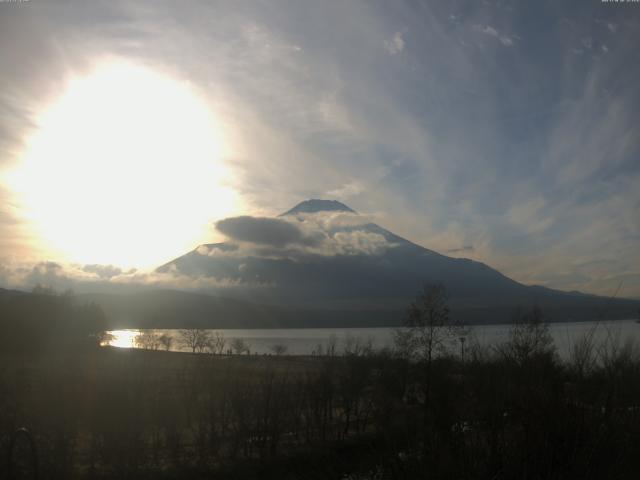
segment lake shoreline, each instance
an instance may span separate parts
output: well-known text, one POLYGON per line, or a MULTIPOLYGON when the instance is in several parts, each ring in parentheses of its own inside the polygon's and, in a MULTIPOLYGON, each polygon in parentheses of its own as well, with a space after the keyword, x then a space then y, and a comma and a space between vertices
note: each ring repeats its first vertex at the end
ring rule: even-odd
MULTIPOLYGON (((398 327, 345 327, 341 328, 238 329, 201 329, 212 337, 219 335, 224 339, 225 346, 216 353, 230 353, 234 341, 241 341, 251 354, 268 355, 279 351, 284 354, 295 356, 319 356, 328 349, 339 354, 351 348, 363 348, 376 351, 393 348, 395 333, 398 327)), ((569 356, 572 343, 588 335, 592 335, 596 343, 612 337, 629 339, 640 343, 640 325, 634 320, 610 320, 606 321, 557 322, 547 324, 551 336, 561 357, 565 358, 569 356)), ((460 348, 460 337, 466 337, 467 345, 494 346, 508 341, 513 324, 488 324, 465 327, 462 332, 451 337, 447 344, 450 351, 457 352, 460 348)), ((142 332, 160 337, 165 336, 171 337, 169 349, 190 352, 191 348, 186 347, 180 338, 182 331, 195 329, 126 329, 108 331, 114 338, 109 345, 126 348, 136 348, 145 347, 137 338, 142 332)), ((154 347, 145 346, 157 349, 164 348, 159 343, 154 347)))

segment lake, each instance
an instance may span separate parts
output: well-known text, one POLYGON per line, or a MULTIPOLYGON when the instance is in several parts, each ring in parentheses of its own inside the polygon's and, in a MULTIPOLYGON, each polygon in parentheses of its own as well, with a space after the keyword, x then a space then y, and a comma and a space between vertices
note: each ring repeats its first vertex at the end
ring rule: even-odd
MULTIPOLYGON (((348 343, 353 343, 356 339, 362 343, 371 343, 375 349, 393 346, 393 328, 308 328, 306 329, 226 329, 210 330, 211 333, 220 332, 226 339, 228 349, 231 341, 238 338, 243 339, 252 353, 261 354, 272 354, 272 346, 279 345, 286 347, 286 353, 293 355, 312 355, 332 344, 336 344, 336 350, 340 355, 348 343)), ((594 331, 595 344, 599 345, 608 338, 623 344, 627 341, 640 342, 640 324, 633 320, 620 320, 603 322, 573 322, 549 324, 549 329, 561 358, 568 358, 570 346, 589 332, 594 331)), ((507 324, 468 327, 469 333, 465 344, 467 347, 476 342, 481 345, 496 345, 507 340, 512 326, 507 324)), ((124 348, 134 348, 139 330, 116 330, 108 332, 114 336, 108 345, 124 348)), ((179 330, 154 330, 159 334, 166 334, 173 338, 171 351, 191 351, 179 344, 179 330)), ((457 352, 460 348, 460 342, 453 340, 450 347, 457 352)))

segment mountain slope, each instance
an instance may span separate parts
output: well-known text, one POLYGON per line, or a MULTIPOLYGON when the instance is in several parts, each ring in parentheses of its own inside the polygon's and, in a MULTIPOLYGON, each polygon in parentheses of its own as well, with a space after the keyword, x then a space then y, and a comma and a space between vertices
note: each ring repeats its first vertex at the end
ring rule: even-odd
POLYGON ((387 318, 389 323, 400 318, 405 307, 423 284, 443 283, 449 292, 453 314, 463 320, 473 322, 501 322, 510 320, 516 306, 540 305, 551 320, 586 319, 603 315, 602 308, 607 307, 605 315, 612 318, 633 317, 637 302, 617 300, 608 302, 598 297, 523 285, 482 263, 467 259, 451 258, 415 244, 367 220, 342 203, 324 200, 307 200, 274 219, 253 219, 249 217, 238 217, 233 229, 228 229, 229 242, 203 245, 159 268, 158 272, 173 273, 190 277, 209 278, 230 286, 224 292, 237 298, 289 308, 308 309, 323 309, 329 317, 340 312, 366 312, 387 318), (259 220, 259 227, 267 223, 273 231, 282 230, 276 245, 253 224, 259 220), (233 239, 241 231, 241 240, 233 239))

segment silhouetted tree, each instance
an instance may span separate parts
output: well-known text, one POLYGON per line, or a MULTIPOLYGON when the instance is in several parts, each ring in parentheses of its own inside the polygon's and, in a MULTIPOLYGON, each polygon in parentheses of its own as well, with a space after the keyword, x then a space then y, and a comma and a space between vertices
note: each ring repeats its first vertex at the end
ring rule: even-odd
POLYGON ((403 323, 403 328, 397 330, 395 338, 396 347, 405 359, 413 358, 418 360, 422 372, 415 387, 421 391, 423 410, 423 422, 422 431, 425 436, 423 453, 435 451, 434 444, 438 442, 434 427, 437 423, 437 418, 433 390, 434 379, 438 381, 437 374, 434 378, 433 367, 435 353, 444 353, 446 342, 457 336, 456 325, 451 319, 447 293, 444 285, 436 285, 425 285, 414 301, 409 304, 403 323))
POLYGON ((435 353, 439 351, 444 351, 446 342, 458 335, 458 326, 451 318, 448 303, 448 296, 444 285, 425 285, 414 301, 410 303, 403 321, 403 328, 396 330, 394 339, 397 348, 406 357, 416 357, 431 364, 435 353))
POLYGON ((95 334, 96 341, 97 341, 99 345, 103 346, 108 345, 115 339, 114 335, 106 331, 102 331, 95 334))
POLYGON ((158 339, 160 343, 164 348, 167 352, 168 351, 170 350, 173 343, 173 338, 172 336, 165 333, 165 334, 160 335, 158 339))
POLYGON ((548 325, 544 322, 542 310, 535 304, 530 311, 524 312, 519 308, 514 315, 514 322, 509 334, 509 338, 507 342, 497 347, 498 352, 507 359, 514 362, 519 365, 525 364, 530 358, 552 355, 555 350, 553 339, 550 334, 548 325))
POLYGON ((243 338, 237 337, 239 338, 234 338, 231 342, 231 347, 236 354, 241 354, 249 351, 249 346, 243 338))
POLYGON ((212 347, 213 353, 220 355, 224 352, 227 341, 223 333, 216 331, 214 337, 212 340, 212 347))
POLYGON ((158 350, 161 344, 160 337, 157 333, 153 330, 144 329, 135 337, 134 342, 138 348, 142 348, 146 350, 158 350))
POLYGON ((279 356, 284 355, 287 351, 287 346, 283 344, 279 343, 270 346, 270 350, 276 355, 279 356))
POLYGON ((343 351, 344 356, 363 356, 370 355, 373 351, 373 341, 370 337, 367 340, 347 334, 344 340, 343 351))
POLYGON ((192 350, 192 354, 197 351, 201 352, 205 350, 211 341, 211 333, 204 329, 183 329, 179 331, 179 341, 181 345, 192 350))

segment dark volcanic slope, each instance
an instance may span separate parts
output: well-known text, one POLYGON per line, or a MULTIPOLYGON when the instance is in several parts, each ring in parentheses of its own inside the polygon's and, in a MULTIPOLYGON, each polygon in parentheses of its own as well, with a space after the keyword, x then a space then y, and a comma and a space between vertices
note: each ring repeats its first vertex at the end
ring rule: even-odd
POLYGON ((424 283, 444 283, 450 294, 453 313, 463 320, 475 322, 508 322, 517 306, 540 305, 551 320, 587 319, 602 316, 612 318, 634 318, 638 302, 619 300, 608 301, 603 298, 575 293, 566 293, 540 287, 523 285, 482 263, 466 259, 451 258, 419 246, 390 232, 375 224, 354 221, 345 223, 313 222, 314 216, 346 215, 358 219, 353 210, 339 202, 322 200, 308 200, 278 217, 308 230, 308 225, 322 225, 322 248, 335 248, 329 252, 289 245, 278 250, 238 244, 233 242, 203 245, 157 270, 164 272, 170 271, 193 277, 211 277, 241 285, 232 292, 236 296, 287 307, 329 309, 336 315, 340 312, 369 312, 372 318, 388 318, 389 323, 401 317, 404 308, 424 283), (351 250, 334 249, 347 244, 351 250))

